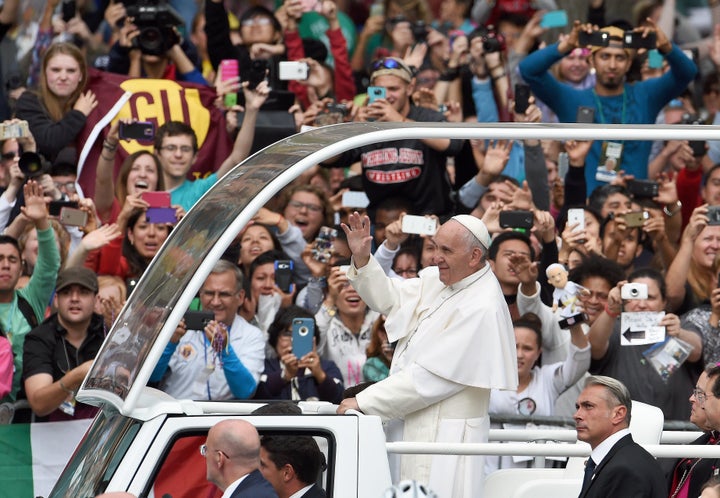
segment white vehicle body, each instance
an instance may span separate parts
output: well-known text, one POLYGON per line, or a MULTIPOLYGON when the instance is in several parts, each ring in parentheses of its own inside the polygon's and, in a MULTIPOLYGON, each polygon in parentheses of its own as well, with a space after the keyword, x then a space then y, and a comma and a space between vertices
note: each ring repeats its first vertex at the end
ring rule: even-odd
MULTIPOLYGON (((261 432, 304 433, 327 439, 328 470, 322 480, 329 497, 379 498, 390 483, 388 457, 380 420, 372 416, 355 415, 337 416, 330 404, 303 404, 304 416, 257 416, 249 414, 258 403, 211 403, 176 400, 145 385, 178 323, 217 260, 262 205, 306 169, 350 149, 371 143, 409 138, 542 139, 720 139, 720 128, 708 126, 670 126, 522 125, 512 124, 362 123, 331 126, 296 135, 260 151, 219 180, 174 229, 121 311, 79 392, 78 400, 103 407, 50 496, 84 498, 106 491, 128 491, 142 497, 151 496, 158 469, 179 434, 201 435, 221 419, 241 416, 256 425, 261 432)), ((434 452, 494 452, 492 446, 434 448, 434 452)), ((392 442, 391 451, 418 451, 414 447, 392 442)), ((589 449, 574 447, 570 454, 589 454, 589 449)), ((419 451, 425 451, 433 445, 424 445, 419 451)))

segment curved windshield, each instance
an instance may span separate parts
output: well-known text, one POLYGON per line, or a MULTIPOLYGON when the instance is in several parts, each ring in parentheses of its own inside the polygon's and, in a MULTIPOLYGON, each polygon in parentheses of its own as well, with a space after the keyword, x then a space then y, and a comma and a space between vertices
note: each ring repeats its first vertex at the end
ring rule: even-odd
POLYGON ((91 498, 103 492, 113 476, 126 451, 142 424, 138 421, 123 416, 113 409, 107 409, 100 412, 78 446, 68 465, 63 472, 49 496, 53 498, 71 497, 76 498, 91 498))

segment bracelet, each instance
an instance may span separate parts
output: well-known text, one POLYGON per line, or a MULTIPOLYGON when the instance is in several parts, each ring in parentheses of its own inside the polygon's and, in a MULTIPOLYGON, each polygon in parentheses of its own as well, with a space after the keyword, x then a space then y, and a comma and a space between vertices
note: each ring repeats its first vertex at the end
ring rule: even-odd
POLYGON ((455 67, 453 68, 449 68, 444 71, 439 78, 439 81, 444 81, 448 82, 453 81, 459 77, 460 71, 459 67, 455 67))
POLYGON ((72 396, 76 395, 74 391, 67 388, 64 383, 62 379, 60 379, 59 382, 59 384, 62 390, 66 392, 68 394, 72 396))
POLYGON ((675 204, 675 208, 672 212, 668 209, 667 205, 663 206, 663 211, 666 216, 671 217, 672 217, 678 213, 682 210, 682 205, 681 201, 677 200, 675 204))
POLYGON ((611 318, 615 319, 620 315, 619 313, 615 313, 610 310, 608 304, 606 303, 605 307, 605 311, 611 318))
POLYGON ((118 145, 117 143, 113 144, 108 141, 109 140, 104 140, 103 143, 103 148, 108 150, 110 151, 114 151, 116 150, 118 145))

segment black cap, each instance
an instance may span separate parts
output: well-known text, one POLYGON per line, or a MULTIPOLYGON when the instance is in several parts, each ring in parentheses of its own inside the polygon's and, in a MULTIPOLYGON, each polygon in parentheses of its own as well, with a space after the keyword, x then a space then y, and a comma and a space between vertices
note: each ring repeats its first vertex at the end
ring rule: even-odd
POLYGON ((90 269, 83 267, 70 267, 59 272, 56 283, 56 291, 60 291, 69 286, 75 284, 79 285, 96 293, 98 292, 98 282, 97 275, 90 269))

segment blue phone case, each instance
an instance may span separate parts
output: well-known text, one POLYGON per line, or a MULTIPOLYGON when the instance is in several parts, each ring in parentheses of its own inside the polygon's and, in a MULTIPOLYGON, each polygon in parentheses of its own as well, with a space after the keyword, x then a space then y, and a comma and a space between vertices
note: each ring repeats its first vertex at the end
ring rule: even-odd
POLYGON ((554 10, 546 13, 542 18, 539 25, 544 28, 553 28, 564 27, 568 25, 568 18, 566 10, 554 10))
POLYGON ((311 352, 313 348, 314 328, 314 320, 311 318, 294 318, 292 325, 292 350, 294 355, 299 359, 311 352))
POLYGON ((648 66, 655 69, 662 68, 664 59, 663 55, 656 49, 652 49, 648 51, 648 66))
POLYGON ((386 91, 385 87, 369 86, 367 92, 369 98, 368 103, 372 103, 377 100, 386 98, 386 91))

